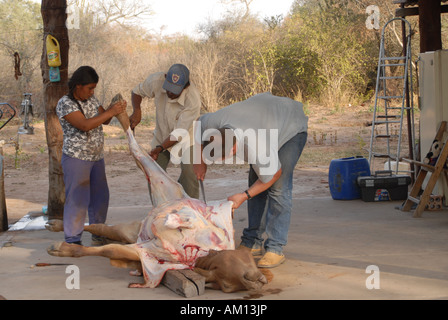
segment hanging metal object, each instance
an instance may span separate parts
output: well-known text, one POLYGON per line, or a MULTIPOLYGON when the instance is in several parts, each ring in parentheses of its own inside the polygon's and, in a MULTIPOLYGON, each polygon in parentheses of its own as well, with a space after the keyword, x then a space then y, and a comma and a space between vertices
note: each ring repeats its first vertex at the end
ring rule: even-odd
POLYGON ((32 95, 31 93, 24 93, 24 97, 21 104, 21 112, 20 114, 23 119, 23 125, 19 127, 18 132, 20 134, 27 134, 31 135, 34 134, 34 129, 31 124, 33 116, 33 107, 31 99, 32 95))

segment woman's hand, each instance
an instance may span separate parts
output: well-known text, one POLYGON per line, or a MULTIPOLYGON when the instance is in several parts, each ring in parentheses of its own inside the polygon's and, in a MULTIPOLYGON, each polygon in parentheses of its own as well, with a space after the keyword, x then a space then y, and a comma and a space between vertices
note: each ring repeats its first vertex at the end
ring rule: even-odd
POLYGON ((110 110, 114 117, 126 111, 127 104, 126 101, 122 100, 118 102, 111 106, 108 110, 110 110))

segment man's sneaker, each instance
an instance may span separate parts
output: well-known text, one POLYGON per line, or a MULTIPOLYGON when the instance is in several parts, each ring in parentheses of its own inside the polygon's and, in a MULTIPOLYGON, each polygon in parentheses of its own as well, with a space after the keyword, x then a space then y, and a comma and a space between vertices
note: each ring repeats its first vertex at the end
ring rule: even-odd
POLYGON ((261 256, 262 254, 262 249, 260 248, 256 249, 247 247, 241 244, 240 244, 237 249, 238 250, 250 250, 250 251, 253 257, 254 256, 261 256))
POLYGON ((283 254, 279 255, 275 253, 271 252, 266 252, 264 256, 258 262, 257 266, 260 268, 271 268, 276 267, 283 263, 286 260, 284 255, 283 254))

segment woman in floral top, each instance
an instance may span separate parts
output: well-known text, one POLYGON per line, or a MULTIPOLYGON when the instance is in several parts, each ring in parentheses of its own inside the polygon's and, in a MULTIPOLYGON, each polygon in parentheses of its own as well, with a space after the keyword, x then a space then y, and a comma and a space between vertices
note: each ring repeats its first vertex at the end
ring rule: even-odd
MULTIPOLYGON (((81 237, 87 211, 90 224, 105 223, 109 202, 109 191, 106 178, 103 152, 104 148, 104 140, 102 124, 108 124, 113 116, 117 115, 126 110, 126 102, 120 102, 105 110, 93 94, 99 79, 95 70, 87 65, 76 70, 69 81, 69 93, 60 99, 56 108, 56 112, 59 118, 63 132, 63 153, 61 161, 64 175, 65 191, 66 198, 64 208, 64 224, 65 242, 70 243, 81 244, 81 237)), ((92 238, 92 243, 99 239, 92 238)))

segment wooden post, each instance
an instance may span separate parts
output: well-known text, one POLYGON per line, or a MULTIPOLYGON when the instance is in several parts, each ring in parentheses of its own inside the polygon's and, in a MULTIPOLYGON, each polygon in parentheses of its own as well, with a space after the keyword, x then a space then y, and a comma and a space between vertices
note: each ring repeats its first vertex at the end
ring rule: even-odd
MULTIPOLYGON (((414 84, 410 83, 411 77, 407 76, 408 78, 406 82, 405 93, 406 108, 407 108, 406 112, 407 124, 408 137, 409 157, 411 160, 415 160, 414 157, 414 145, 415 139, 413 139, 413 133, 411 113, 410 107, 410 87, 414 84)), ((402 20, 402 28, 403 50, 403 56, 411 55, 411 62, 412 60, 412 53, 407 53, 408 46, 407 31, 407 27, 406 23, 402 20)), ((411 176, 411 183, 413 184, 416 176, 415 171, 415 167, 414 163, 410 163, 410 171, 414 173, 411 176)), ((409 32, 413 32, 410 29, 409 32)), ((404 5, 401 6, 404 8, 404 5)), ((410 72, 412 73, 412 69, 410 72)))
POLYGON ((4 185, 4 161, 3 152, 3 148, 0 144, 0 232, 3 232, 8 230, 8 224, 7 211, 5 194, 4 185))
POLYGON ((442 49, 441 28, 441 0, 418 0, 419 10, 419 20, 420 42, 420 52, 422 53, 430 51, 434 51, 442 49))
POLYGON ((168 270, 162 280, 162 284, 174 292, 184 297, 189 298, 199 296, 204 294, 205 288, 205 277, 193 271, 188 269, 182 270, 168 270))
POLYGON ((63 173, 61 164, 63 137, 62 129, 55 111, 59 99, 68 92, 68 72, 69 42, 68 31, 66 25, 67 16, 66 11, 67 5, 66 0, 42 0, 41 7, 41 11, 44 27, 44 41, 41 65, 44 91, 45 121, 46 136, 49 155, 49 180, 48 211, 49 219, 62 219, 65 200, 65 189, 63 179, 63 173), (62 63, 60 67, 60 74, 61 78, 60 82, 50 82, 49 77, 49 67, 46 52, 46 38, 49 33, 58 40, 60 47, 60 56, 62 63))

